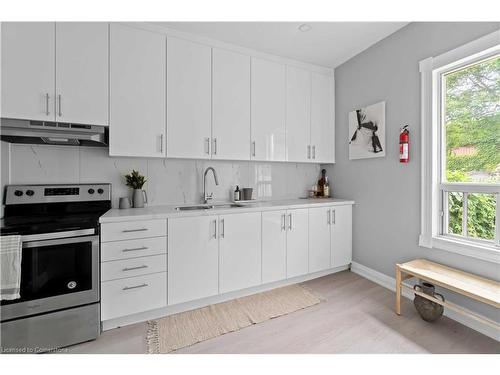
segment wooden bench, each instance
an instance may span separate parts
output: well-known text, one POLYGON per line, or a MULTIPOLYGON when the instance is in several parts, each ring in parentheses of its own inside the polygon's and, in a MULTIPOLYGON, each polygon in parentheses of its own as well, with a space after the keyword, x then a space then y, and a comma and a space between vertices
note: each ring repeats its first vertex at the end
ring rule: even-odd
POLYGON ((441 300, 415 290, 409 285, 403 283, 404 280, 414 277, 441 287, 445 288, 473 299, 495 307, 500 309, 500 283, 469 273, 455 269, 423 259, 418 259, 405 263, 396 265, 396 313, 401 316, 401 293, 403 288, 410 288, 411 292, 451 309, 469 316, 476 320, 483 322, 500 330, 500 325, 495 322, 456 305, 450 302, 441 300))

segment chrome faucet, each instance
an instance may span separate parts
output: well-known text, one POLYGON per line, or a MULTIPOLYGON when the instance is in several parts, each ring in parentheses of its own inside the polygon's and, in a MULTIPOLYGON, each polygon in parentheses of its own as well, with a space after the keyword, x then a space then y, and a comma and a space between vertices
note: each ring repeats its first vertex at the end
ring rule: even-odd
POLYGON ((207 196, 206 189, 206 178, 207 174, 210 170, 214 173, 213 174, 216 186, 217 185, 219 184, 218 181, 217 175, 215 169, 212 167, 208 167, 205 171, 203 177, 203 191, 204 203, 206 204, 211 200, 213 199, 213 192, 208 195, 207 196))

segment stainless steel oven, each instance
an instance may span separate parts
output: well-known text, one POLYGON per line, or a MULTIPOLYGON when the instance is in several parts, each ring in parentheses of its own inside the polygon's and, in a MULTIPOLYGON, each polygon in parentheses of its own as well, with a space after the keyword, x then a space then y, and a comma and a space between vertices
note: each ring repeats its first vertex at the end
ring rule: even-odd
POLYGON ((7 185, 4 195, 4 217, 1 221, 0 232, 1 236, 16 235, 21 236, 22 247, 21 252, 20 298, 0 301, 0 353, 28 353, 48 351, 97 338, 100 332, 100 322, 99 267, 100 263, 99 240, 99 217, 111 207, 111 184, 76 184, 74 185, 7 185))
POLYGON ((98 302, 99 298, 99 238, 94 229, 80 230, 22 236, 21 291, 21 299, 9 301, 2 301, 2 321, 56 310, 98 302))

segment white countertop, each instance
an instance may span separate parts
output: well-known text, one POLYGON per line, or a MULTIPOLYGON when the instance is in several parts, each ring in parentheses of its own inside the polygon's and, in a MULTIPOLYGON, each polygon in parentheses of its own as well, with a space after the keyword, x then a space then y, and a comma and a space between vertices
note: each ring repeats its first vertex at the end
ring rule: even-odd
MULTIPOLYGON (((117 209, 111 209, 100 217, 99 223, 130 221, 135 220, 160 219, 195 216, 205 216, 259 211, 270 211, 282 209, 295 209, 316 207, 326 205, 330 206, 339 205, 354 204, 353 200, 331 198, 313 199, 307 199, 294 199, 267 201, 262 201, 244 205, 243 207, 230 207, 181 211, 174 208, 180 206, 184 206, 187 204, 150 206, 143 208, 117 209)), ((215 204, 233 203, 231 202, 211 202, 215 204)))

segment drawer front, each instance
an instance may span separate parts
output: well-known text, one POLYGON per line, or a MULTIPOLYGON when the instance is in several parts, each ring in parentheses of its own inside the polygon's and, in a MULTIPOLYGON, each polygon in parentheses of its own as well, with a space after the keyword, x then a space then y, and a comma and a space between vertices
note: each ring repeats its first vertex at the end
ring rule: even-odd
POLYGON ((101 282, 138 276, 161 272, 166 272, 167 268, 167 261, 166 254, 162 255, 136 258, 106 262, 101 264, 101 282))
POLYGON ((101 283, 101 320, 108 320, 167 306, 167 273, 158 273, 149 275, 104 282, 101 283))
POLYGON ((158 219, 156 220, 145 220, 114 223, 103 223, 101 226, 101 241, 103 242, 124 240, 140 238, 156 237, 161 236, 166 236, 167 228, 166 219, 158 219))
POLYGON ((146 256, 166 254, 167 252, 167 237, 153 237, 155 238, 150 238, 130 240, 101 243, 101 261, 103 262, 127 259, 146 256))

